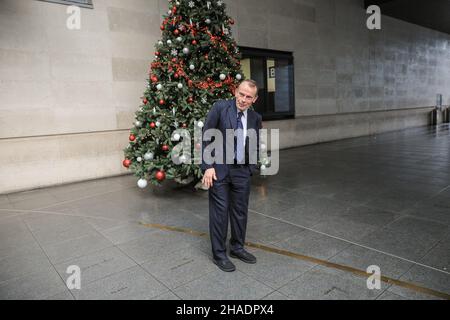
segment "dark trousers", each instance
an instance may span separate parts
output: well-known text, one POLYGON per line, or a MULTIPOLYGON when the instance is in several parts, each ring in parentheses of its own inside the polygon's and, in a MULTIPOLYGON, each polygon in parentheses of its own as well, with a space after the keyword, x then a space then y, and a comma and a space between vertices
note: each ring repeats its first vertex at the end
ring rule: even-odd
POLYGON ((222 260, 227 258, 226 253, 226 241, 228 230, 228 220, 230 220, 231 229, 230 250, 235 251, 242 250, 244 246, 246 233, 251 178, 248 166, 243 166, 229 165, 229 174, 222 180, 213 181, 213 185, 209 190, 209 218, 210 234, 213 256, 217 260, 222 260))

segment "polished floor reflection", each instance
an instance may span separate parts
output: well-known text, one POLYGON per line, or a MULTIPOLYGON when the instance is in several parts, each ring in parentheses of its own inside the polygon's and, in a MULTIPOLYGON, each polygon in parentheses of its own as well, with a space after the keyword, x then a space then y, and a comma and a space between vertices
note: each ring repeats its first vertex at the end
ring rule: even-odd
POLYGON ((232 273, 223 273, 211 261, 209 239, 200 233, 208 231, 208 213, 207 192, 177 187, 170 183, 160 188, 138 189, 134 176, 122 176, 0 196, 0 299, 441 299, 450 295, 450 129, 447 124, 435 128, 423 127, 379 135, 308 146, 281 151, 280 171, 277 176, 253 178, 247 241, 262 246, 249 248, 258 258, 258 264, 252 265, 236 262, 237 270, 232 273), (379 289, 367 289, 367 278, 351 270, 364 270, 373 265, 379 267, 382 276, 411 286, 382 281, 379 289), (66 288, 67 267, 78 265, 81 271, 81 290, 66 288), (277 250, 293 254, 277 254, 277 250))

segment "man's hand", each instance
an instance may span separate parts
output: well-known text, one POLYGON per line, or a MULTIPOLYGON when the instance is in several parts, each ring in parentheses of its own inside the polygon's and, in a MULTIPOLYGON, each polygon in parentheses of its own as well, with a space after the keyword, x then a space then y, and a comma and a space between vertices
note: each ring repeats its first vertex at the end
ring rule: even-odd
POLYGON ((213 184, 213 180, 217 180, 217 179, 214 167, 206 170, 203 177, 202 182, 207 188, 210 188, 213 184))

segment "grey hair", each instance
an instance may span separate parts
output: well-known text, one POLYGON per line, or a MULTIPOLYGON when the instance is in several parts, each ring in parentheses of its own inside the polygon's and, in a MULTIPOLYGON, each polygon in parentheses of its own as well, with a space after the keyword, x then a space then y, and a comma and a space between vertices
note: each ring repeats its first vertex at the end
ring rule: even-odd
POLYGON ((258 85, 256 81, 251 79, 246 79, 242 81, 239 85, 239 86, 244 83, 248 83, 246 84, 251 88, 256 88, 256 96, 258 96, 258 85))

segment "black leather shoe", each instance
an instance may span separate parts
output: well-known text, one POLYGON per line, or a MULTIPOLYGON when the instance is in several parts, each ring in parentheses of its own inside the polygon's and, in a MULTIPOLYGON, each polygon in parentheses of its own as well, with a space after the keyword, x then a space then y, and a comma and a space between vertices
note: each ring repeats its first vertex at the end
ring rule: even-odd
POLYGON ((227 272, 231 272, 235 271, 236 268, 234 264, 229 260, 228 259, 224 260, 217 260, 213 259, 214 264, 215 264, 223 271, 227 272))
POLYGON ((239 259, 244 262, 247 263, 251 264, 255 264, 257 261, 256 257, 250 253, 243 249, 240 251, 236 252, 230 251, 230 257, 239 259))

